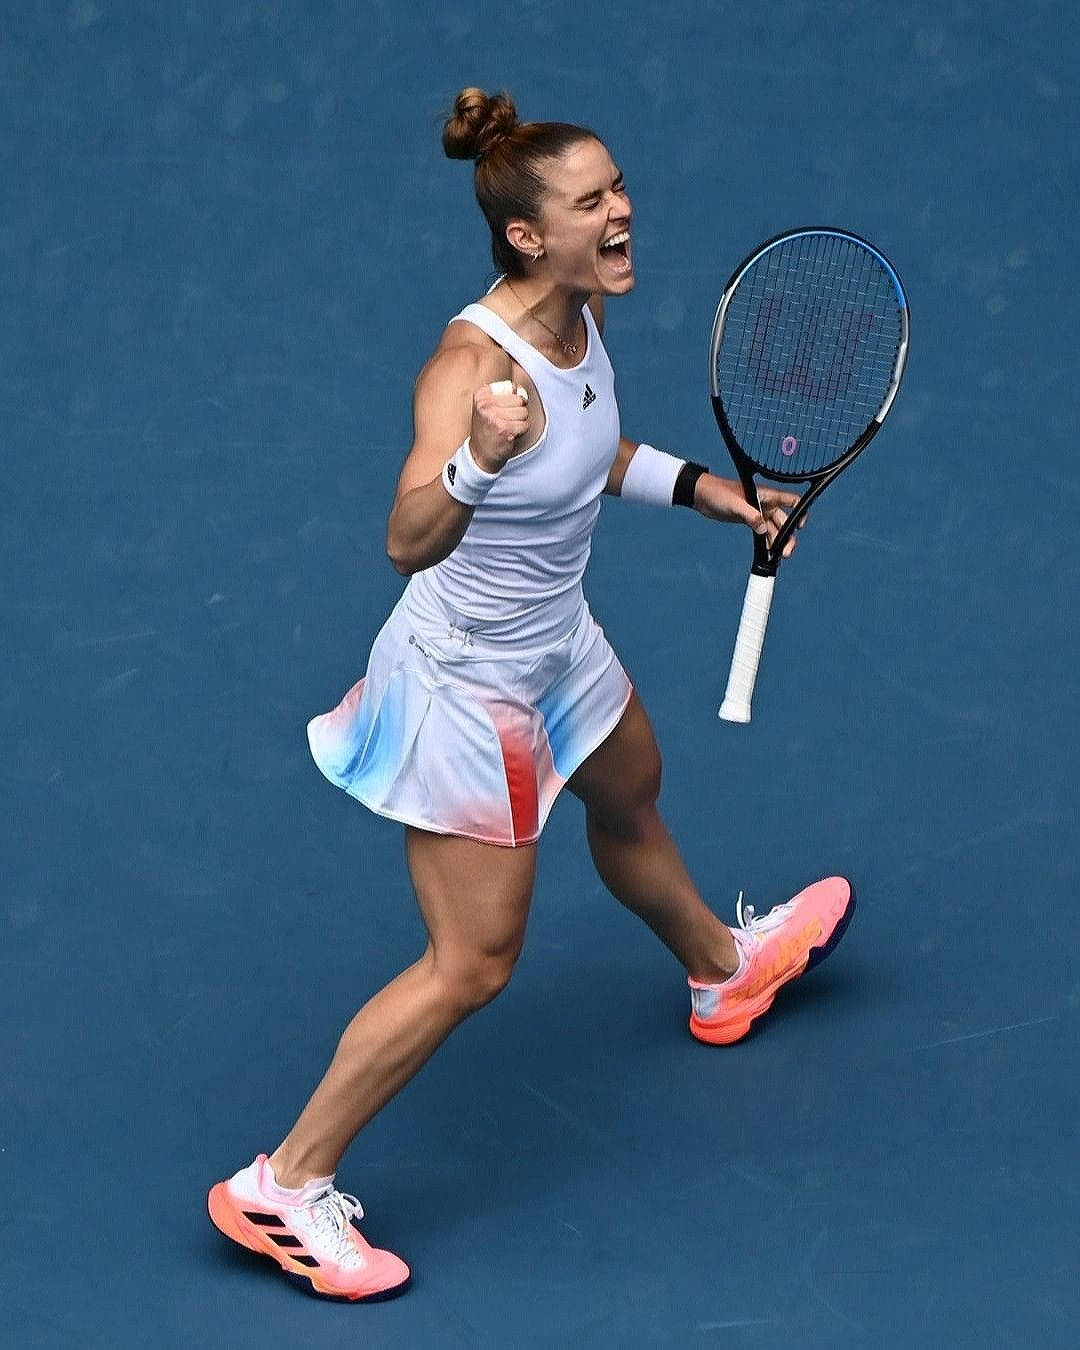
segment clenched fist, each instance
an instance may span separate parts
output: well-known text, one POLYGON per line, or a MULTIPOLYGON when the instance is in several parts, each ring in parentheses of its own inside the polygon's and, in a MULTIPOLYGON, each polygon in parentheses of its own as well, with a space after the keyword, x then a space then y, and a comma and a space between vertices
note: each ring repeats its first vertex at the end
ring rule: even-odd
POLYGON ((512 455, 515 441, 526 432, 528 423, 527 392, 519 386, 515 389, 511 381, 507 380, 482 386, 474 393, 470 435, 470 449, 473 459, 480 468, 489 473, 499 472, 512 455))

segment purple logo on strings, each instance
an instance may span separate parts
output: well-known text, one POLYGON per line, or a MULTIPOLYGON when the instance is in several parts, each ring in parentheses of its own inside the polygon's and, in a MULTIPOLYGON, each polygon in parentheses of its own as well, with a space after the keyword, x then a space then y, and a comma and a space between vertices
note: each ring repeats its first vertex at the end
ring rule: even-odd
POLYGON ((796 437, 789 435, 784 437, 781 446, 781 453, 786 457, 790 457, 794 455, 798 448, 798 441, 796 437))

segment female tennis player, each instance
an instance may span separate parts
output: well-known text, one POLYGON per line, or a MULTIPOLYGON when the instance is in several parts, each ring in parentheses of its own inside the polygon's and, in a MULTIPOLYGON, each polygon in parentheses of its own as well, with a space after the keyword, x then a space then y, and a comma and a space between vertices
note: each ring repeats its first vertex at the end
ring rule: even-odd
POLYGON ((760 514, 747 504, 738 483, 621 434, 612 369, 602 342, 604 303, 634 286, 632 210, 624 179, 604 144, 588 129, 560 123, 520 123, 510 96, 465 89, 443 131, 448 156, 474 160, 477 198, 489 226, 499 282, 452 320, 415 384, 415 439, 403 467, 388 524, 388 556, 410 583, 373 644, 364 678, 308 729, 312 755, 326 777, 373 810, 404 823, 408 866, 429 941, 421 957, 370 1000, 349 1023, 326 1074, 283 1143, 210 1191, 209 1214, 221 1230, 324 1297, 363 1301, 399 1293, 410 1277, 404 1261, 367 1243, 356 1226, 360 1203, 333 1187, 335 1167, 360 1128, 414 1075, 455 1026, 506 986, 523 943, 540 833, 555 798, 564 785, 583 802, 587 839, 599 874, 614 896, 646 922, 687 970, 691 993, 690 1032, 705 1042, 727 1044, 742 1038, 781 988, 830 950, 851 916, 854 891, 843 877, 821 880, 762 916, 741 910, 732 929, 704 904, 657 809, 661 761, 647 714, 583 597, 582 582, 602 493, 668 508, 677 505, 775 537, 796 494, 763 488, 760 514))

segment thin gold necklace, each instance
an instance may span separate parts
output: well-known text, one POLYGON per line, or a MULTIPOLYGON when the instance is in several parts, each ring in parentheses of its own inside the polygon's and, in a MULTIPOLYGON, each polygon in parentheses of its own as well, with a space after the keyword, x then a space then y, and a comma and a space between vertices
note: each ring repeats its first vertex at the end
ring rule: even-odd
POLYGON ((536 314, 535 310, 524 302, 511 283, 508 277, 504 276, 503 280, 512 294, 531 317, 543 327, 559 344, 566 355, 575 357, 580 349, 576 343, 569 342, 565 339, 536 314))

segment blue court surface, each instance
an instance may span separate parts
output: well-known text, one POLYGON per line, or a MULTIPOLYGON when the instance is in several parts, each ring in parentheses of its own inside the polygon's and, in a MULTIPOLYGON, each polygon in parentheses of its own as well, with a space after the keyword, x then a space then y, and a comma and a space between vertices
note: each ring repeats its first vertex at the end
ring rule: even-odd
POLYGON ((1 1340, 15 1350, 63 1347, 734 1348, 1074 1348, 1080 1339, 1080 1103, 1077 826, 1078 260, 1080 17, 1064 2, 822 0, 471 4, 10 0, 0 41, 2 456, 0 606, 3 640, 0 1179, 5 1229, 1 1340), (411 383, 448 317, 484 289, 492 269, 468 166, 442 157, 438 129, 458 88, 510 88, 523 117, 593 125, 625 169, 635 206, 637 290, 608 308, 625 432, 723 468, 727 461, 706 397, 706 342, 719 291, 736 262, 764 237, 797 224, 840 224, 879 243, 905 278, 913 313, 911 359, 895 411, 866 455, 823 498, 780 580, 750 727, 716 720, 749 562, 749 535, 684 513, 606 502, 586 591, 651 712, 665 757, 664 811, 705 894, 728 919, 742 888, 763 908, 833 870, 855 878, 861 907, 841 947, 736 1048, 711 1050, 689 1037, 683 973, 648 931, 606 895, 589 862, 578 803, 562 799, 545 832, 528 946, 508 991, 463 1027, 353 1145, 337 1178, 365 1201, 368 1236, 410 1260, 415 1285, 398 1301, 356 1308, 310 1300, 210 1228, 206 1188, 279 1141, 318 1078, 352 1012, 422 949, 399 831, 327 785, 308 758, 303 726, 362 674, 368 645, 403 585, 383 555, 384 520, 409 439, 411 383))

